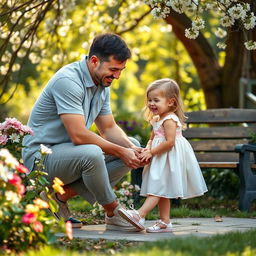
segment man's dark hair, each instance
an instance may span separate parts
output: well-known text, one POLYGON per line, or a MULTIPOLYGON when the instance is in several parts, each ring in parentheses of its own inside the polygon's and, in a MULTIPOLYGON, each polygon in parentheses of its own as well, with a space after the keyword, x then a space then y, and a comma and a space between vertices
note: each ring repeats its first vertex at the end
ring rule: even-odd
POLYGON ((124 61, 131 57, 131 53, 127 45, 123 39, 119 36, 115 34, 111 33, 105 33, 107 34, 102 34, 95 37, 90 48, 89 53, 89 58, 94 55, 98 57, 101 61, 109 61, 109 57, 112 56, 117 60, 120 61, 124 61))

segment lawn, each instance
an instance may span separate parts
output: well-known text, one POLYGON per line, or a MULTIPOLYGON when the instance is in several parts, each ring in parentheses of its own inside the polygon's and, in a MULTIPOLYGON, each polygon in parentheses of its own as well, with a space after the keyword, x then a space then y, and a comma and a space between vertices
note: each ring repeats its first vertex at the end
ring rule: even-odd
POLYGON ((111 242, 104 240, 95 241, 89 240, 84 241, 76 239, 72 242, 70 242, 70 245, 63 240, 61 245, 60 243, 54 247, 45 247, 38 251, 31 251, 25 254, 27 256, 59 256, 98 255, 109 255, 116 254, 114 255, 140 256, 144 255, 151 256, 166 256, 170 255, 185 256, 200 256, 198 255, 207 256, 239 256, 237 255, 246 256, 251 256, 256 255, 256 230, 241 233, 235 232, 222 235, 216 235, 211 237, 197 238, 199 237, 174 238, 167 240, 155 242, 138 243, 118 242, 111 242))
MULTIPOLYGON (((236 232, 223 235, 218 235, 210 237, 198 238, 199 237, 173 238, 165 241, 145 243, 124 241, 109 241, 104 239, 96 240, 88 240, 74 239, 70 241, 66 238, 60 238, 56 243, 51 246, 47 246, 38 251, 30 251, 23 255, 34 256, 50 256, 103 255, 124 255, 137 256, 146 255, 165 256, 169 255, 186 256, 197 256, 201 255, 208 256, 222 255, 229 256, 238 256, 236 255, 249 256, 256 255, 256 229, 242 233, 236 232)), ((204 195, 203 197, 181 201, 179 205, 173 204, 171 212, 171 216, 175 218, 190 217, 213 217, 217 216, 234 217, 256 218, 256 211, 254 202, 251 212, 239 212, 237 204, 237 200, 218 200, 204 195)), ((104 218, 96 217, 91 214, 92 207, 79 196, 69 201, 69 205, 73 215, 82 220, 85 225, 104 223, 104 218)), ((156 209, 147 217, 152 220, 159 218, 156 209)))

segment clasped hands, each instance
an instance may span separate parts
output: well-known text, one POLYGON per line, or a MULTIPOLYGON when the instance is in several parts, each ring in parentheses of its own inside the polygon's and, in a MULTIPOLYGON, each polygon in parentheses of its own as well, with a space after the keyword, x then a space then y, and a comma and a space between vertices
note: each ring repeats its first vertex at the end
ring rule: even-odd
POLYGON ((132 146, 133 151, 134 151, 136 156, 139 160, 140 162, 140 166, 144 166, 148 164, 149 164, 150 160, 151 160, 152 156, 151 150, 148 148, 143 148, 134 146, 133 148, 132 146))

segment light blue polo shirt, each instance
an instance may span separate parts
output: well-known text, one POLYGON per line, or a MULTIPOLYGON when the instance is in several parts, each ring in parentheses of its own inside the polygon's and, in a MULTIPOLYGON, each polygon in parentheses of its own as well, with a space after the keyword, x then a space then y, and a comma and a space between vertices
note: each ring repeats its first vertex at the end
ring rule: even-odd
POLYGON ((54 75, 47 84, 34 106, 28 121, 28 126, 34 131, 34 135, 28 135, 24 137, 23 144, 25 147, 22 152, 22 156, 26 167, 31 170, 32 170, 35 158, 40 158, 40 153, 38 152, 41 143, 47 146, 69 142, 71 141, 61 120, 59 114, 79 114, 84 116, 85 118, 86 127, 89 129, 95 120, 99 115, 104 115, 112 113, 110 106, 110 92, 108 87, 98 86, 95 85, 90 75, 86 62, 86 58, 84 59, 67 65, 63 67, 58 71, 54 75))

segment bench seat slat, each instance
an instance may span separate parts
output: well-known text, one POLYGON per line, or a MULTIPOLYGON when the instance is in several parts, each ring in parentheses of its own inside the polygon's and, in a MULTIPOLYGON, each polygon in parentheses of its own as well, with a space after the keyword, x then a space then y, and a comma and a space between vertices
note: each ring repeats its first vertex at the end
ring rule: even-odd
POLYGON ((201 139, 208 138, 221 138, 225 139, 232 138, 249 138, 251 132, 256 132, 256 126, 245 127, 241 126, 230 126, 226 127, 190 127, 184 131, 183 132, 183 136, 189 139, 197 138, 201 139))
MULTIPOLYGON (((199 162, 200 167, 203 168, 237 168, 237 167, 239 163, 240 162, 199 162)), ((251 168, 256 168, 256 164, 254 163, 252 163, 251 166, 251 168)))
POLYGON ((247 144, 248 142, 248 140, 238 139, 240 140, 234 140, 236 139, 230 140, 212 139, 208 140, 203 140, 193 141, 189 140, 190 143, 194 150, 194 151, 198 152, 202 151, 213 152, 234 152, 235 146, 237 144, 247 144))
POLYGON ((236 168, 238 164, 238 162, 199 162, 200 167, 203 168, 236 168))
POLYGON ((199 153, 195 152, 197 160, 200 162, 239 162, 239 154, 238 154, 234 152, 227 153, 217 152, 199 153))

